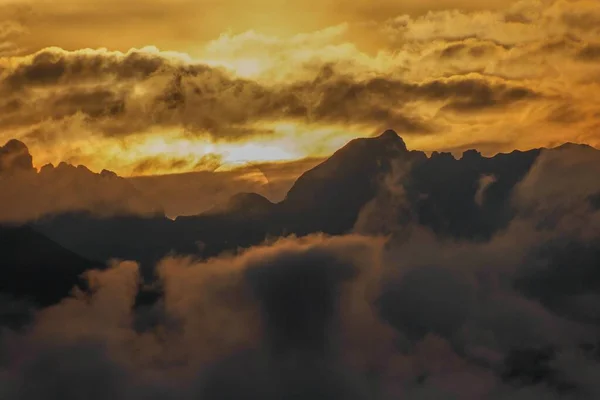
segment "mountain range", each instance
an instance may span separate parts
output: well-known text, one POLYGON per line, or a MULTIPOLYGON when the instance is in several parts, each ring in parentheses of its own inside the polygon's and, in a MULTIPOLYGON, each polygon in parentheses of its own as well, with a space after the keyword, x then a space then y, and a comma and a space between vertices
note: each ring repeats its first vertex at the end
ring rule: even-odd
MULTIPOLYGON (((441 241, 484 244, 501 234, 517 219, 541 212, 536 221, 544 230, 557 226, 569 207, 572 215, 588 218, 589 212, 600 210, 600 188, 593 170, 589 178, 578 181, 578 161, 570 156, 588 158, 600 167, 600 151, 588 146, 568 144, 552 149, 537 149, 485 157, 475 150, 466 151, 459 159, 448 153, 410 151, 396 132, 389 130, 379 136, 353 140, 326 160, 301 175, 281 201, 273 202, 258 193, 242 192, 198 215, 168 218, 159 205, 150 200, 131 182, 107 171, 96 174, 82 166, 76 167, 63 163, 57 167, 47 166, 38 172, 33 168, 31 156, 23 143, 13 140, 0 149, 0 184, 7 188, 0 197, 8 209, 24 210, 28 207, 37 207, 32 219, 17 218, 5 209, 0 227, 0 298, 9 299, 9 308, 0 308, 0 326, 19 327, 29 322, 13 300, 24 301, 25 307, 45 307, 58 303, 76 288, 86 291, 85 271, 106 268, 113 259, 138 261, 146 284, 140 284, 135 303, 136 311, 152 310, 162 295, 162 289, 154 285, 156 263, 169 254, 188 255, 198 259, 205 259, 288 235, 302 236, 318 233, 341 235, 352 232, 402 237, 403 229, 414 227, 428 231, 441 241), (585 204, 583 214, 578 214, 579 203, 568 204, 581 196, 585 204), (540 169, 540 164, 551 172, 547 177, 540 169), (567 198, 559 198, 566 186, 567 198)), ((546 269, 527 269, 511 283, 514 289, 556 313, 592 326, 600 326, 593 304, 600 287, 600 243, 595 234, 589 239, 560 234, 532 246, 519 263, 535 265, 543 259, 546 269), (572 301, 582 301, 587 307, 574 306, 564 309, 572 301)), ((517 347, 508 351, 499 375, 504 382, 520 387, 543 384, 561 393, 574 393, 579 386, 554 367, 559 352, 555 347, 517 347)), ((410 289, 401 285, 383 293, 378 301, 378 312, 390 325, 420 337, 432 328, 399 306, 410 289), (413 326, 406 322, 416 318, 413 326)), ((590 360, 598 360, 600 345, 581 341, 581 349, 590 360)), ((406 284, 421 287, 431 269, 425 268, 406 284)), ((579 219, 566 224, 577 232, 579 219)), ((460 319, 448 322, 449 326, 462 323, 460 319)))
MULTIPOLYGON (((289 235, 302 236, 318 232, 335 235, 364 230, 370 233, 390 233, 380 226, 371 226, 378 210, 393 209, 394 213, 384 216, 388 225, 401 226, 410 223, 426 227, 440 237, 472 241, 485 241, 506 227, 516 215, 511 198, 514 188, 530 170, 542 152, 555 150, 536 149, 486 157, 474 150, 466 151, 460 159, 449 154, 435 152, 428 157, 424 152, 408 150, 402 138, 395 131, 389 130, 377 137, 354 139, 323 162, 300 176, 282 201, 274 203, 257 193, 238 193, 227 202, 199 215, 167 218, 158 206, 144 200, 143 195, 125 180, 106 170, 97 175, 82 167, 73 167, 65 164, 58 167, 76 177, 75 182, 82 191, 87 190, 86 181, 94 181, 92 197, 99 195, 94 207, 86 207, 47 214, 21 224, 13 223, 3 229, 3 244, 13 252, 3 270, 18 267, 22 274, 11 273, 15 281, 54 265, 62 265, 70 278, 60 277, 58 283, 52 285, 60 295, 42 294, 40 299, 47 303, 66 295, 79 274, 86 269, 104 265, 111 259, 135 260, 141 263, 143 276, 148 280, 154 279, 153 265, 162 258, 171 253, 191 255, 200 258, 212 257, 224 252, 252 246, 271 238, 289 235), (128 212, 128 206, 135 202, 146 205, 143 214, 128 212), (26 258, 38 248, 46 250, 36 259, 26 258), (11 241, 18 241, 24 257, 20 259, 11 241), (101 198, 107 187, 119 195, 101 198), (370 205, 374 213, 364 216, 370 205)), ((32 169, 31 158, 24 144, 12 140, 5 148, 2 165, 4 175, 11 171, 28 172, 32 169)), ((3 286, 4 291, 12 287, 15 294, 38 292, 39 288, 15 282, 3 286)), ((56 188, 69 192, 69 186, 56 188)))

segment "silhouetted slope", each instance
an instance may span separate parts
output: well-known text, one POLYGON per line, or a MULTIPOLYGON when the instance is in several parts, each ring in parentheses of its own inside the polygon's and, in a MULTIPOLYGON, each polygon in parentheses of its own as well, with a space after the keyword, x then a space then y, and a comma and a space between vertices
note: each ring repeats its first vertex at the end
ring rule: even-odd
POLYGON ((39 171, 33 166, 32 157, 26 145, 18 140, 12 140, 0 147, 0 223, 23 224, 50 215, 75 212, 86 212, 107 217, 126 215, 152 216, 162 212, 162 207, 146 197, 129 181, 107 170, 95 174, 83 165, 76 166, 62 162, 55 167, 51 164, 44 165, 39 171))
POLYGON ((471 239, 487 239, 495 232, 505 227, 514 216, 510 204, 510 196, 515 185, 527 174, 540 153, 540 149, 526 152, 515 151, 509 154, 499 154, 490 158, 483 157, 480 153, 472 150, 464 153, 460 160, 447 153, 435 153, 426 161, 416 164, 411 172, 410 178, 406 185, 411 198, 412 207, 418 217, 419 223, 430 228, 439 235, 471 239), (490 177, 490 183, 481 194, 481 203, 477 204, 476 197, 483 176, 490 177))
POLYGON ((133 216, 99 217, 91 214, 78 212, 80 213, 68 213, 52 216, 36 221, 33 225, 36 230, 50 237, 62 246, 87 258, 105 262, 111 259, 134 260, 142 263, 145 270, 151 269, 152 265, 174 248, 175 244, 188 241, 185 236, 175 235, 173 222, 167 218, 159 215, 151 217, 133 216))
POLYGON ((354 140, 332 155, 329 159, 301 176, 290 190, 287 196, 279 205, 279 213, 283 222, 282 230, 302 235, 314 232, 323 232, 331 234, 341 234, 350 230, 354 225, 360 209, 375 196, 381 184, 381 179, 392 170, 393 160, 416 161, 426 158, 424 153, 408 151, 404 142, 394 131, 388 130, 378 137, 354 140))
POLYGON ((12 173, 18 171, 32 171, 34 170, 32 158, 26 145, 20 141, 15 139, 11 139, 4 146, 0 146, 0 173, 12 173))
POLYGON ((51 240, 27 227, 0 227, 0 250, 2 255, 0 259, 0 293, 8 293, 18 298, 23 297, 31 299, 39 305, 46 306, 57 302, 68 295, 74 286, 82 284, 80 277, 84 272, 91 269, 102 268, 102 264, 90 261, 60 246, 51 240))
POLYGON ((391 184, 404 188, 410 209, 417 222, 432 229, 439 235, 471 239, 485 239, 506 226, 513 216, 510 204, 512 189, 528 172, 540 153, 540 149, 521 153, 517 151, 488 158, 475 151, 468 151, 458 160, 448 153, 435 153, 428 159, 423 152, 408 151, 402 139, 394 131, 386 131, 383 135, 373 138, 354 140, 334 154, 330 159, 302 175, 279 206, 280 219, 285 222, 282 227, 286 232, 302 235, 320 231, 332 234, 340 234, 351 230, 360 211, 380 190, 384 176, 391 174, 391 184), (481 194, 481 204, 477 203, 477 194, 484 176, 492 180, 481 194), (393 163, 399 163, 401 171, 392 171, 393 163))
POLYGON ((175 234, 180 238, 176 246, 178 252, 191 253, 198 253, 205 257, 215 256, 224 251, 239 248, 249 247, 265 240, 268 234, 274 230, 274 226, 279 222, 276 217, 276 205, 272 203, 261 195, 253 193, 241 193, 232 197, 229 202, 199 216, 179 217, 173 222, 175 234))
POLYGON ((205 214, 234 215, 239 218, 263 218, 273 212, 274 204, 262 195, 255 193, 250 193, 242 192, 233 196, 224 204, 217 205, 205 214))
POLYGON ((540 149, 485 157, 473 150, 465 152, 459 160, 448 153, 435 153, 429 158, 423 152, 407 150, 404 141, 393 131, 386 131, 379 137, 354 139, 322 163, 300 176, 283 201, 275 205, 256 193, 242 193, 235 196, 227 203, 216 207, 209 212, 196 216, 180 217, 173 221, 161 216, 128 216, 103 218, 87 213, 57 215, 37 222, 35 227, 64 247, 90 258, 104 261, 114 257, 142 261, 146 276, 152 277, 151 265, 170 252, 207 257, 214 256, 224 251, 255 245, 270 237, 293 234, 302 235, 319 232, 341 234, 353 230, 359 214, 369 202, 390 185, 403 189, 397 192, 405 197, 403 204, 413 223, 418 223, 431 229, 439 236, 472 240, 485 240, 508 225, 515 213, 512 201, 513 189, 527 174, 541 153, 540 149))

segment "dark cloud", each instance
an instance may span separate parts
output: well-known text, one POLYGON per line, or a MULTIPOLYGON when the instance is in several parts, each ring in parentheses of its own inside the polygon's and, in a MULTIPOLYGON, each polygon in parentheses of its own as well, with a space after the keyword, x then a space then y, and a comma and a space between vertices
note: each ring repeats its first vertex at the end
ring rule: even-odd
POLYGON ((577 58, 583 61, 592 62, 600 60, 600 44, 588 44, 580 50, 577 55, 577 58))
POLYGON ((570 124, 585 120, 587 116, 584 112, 573 105, 568 103, 554 107, 549 114, 548 119, 549 121, 560 124, 570 124))
POLYGON ((11 382, 14 387, 8 394, 9 398, 28 399, 51 398, 58 396, 65 399, 73 399, 83 397, 100 400, 109 399, 123 399, 125 394, 123 390, 126 386, 126 371, 120 369, 117 363, 110 359, 99 343, 80 343, 45 347, 38 351, 35 358, 25 361, 18 370, 18 380, 11 382), (55 367, 60 363, 60 368, 55 367))
POLYGON ((335 104, 344 104, 344 101, 368 99, 381 99, 382 103, 389 105, 398 102, 402 105, 415 100, 431 100, 448 101, 452 104, 462 103, 471 105, 472 110, 476 110, 505 105, 527 98, 534 98, 539 95, 533 90, 520 86, 513 87, 509 83, 488 81, 484 76, 473 77, 465 76, 457 76, 447 79, 438 79, 417 83, 411 83, 393 79, 383 78, 375 78, 360 82, 353 81, 351 78, 337 77, 323 80, 317 79, 314 85, 318 89, 323 86, 324 99, 316 110, 324 114, 335 104))
MULTIPOLYGON (((93 292, 88 295, 79 295, 40 312, 32 329, 12 344, 13 351, 0 367, 10 366, 12 379, 0 384, 8 399, 37 398, 42 390, 48 396, 61 396, 67 400, 89 393, 90 398, 167 398, 171 395, 207 398, 227 398, 228 394, 237 398, 278 398, 292 394, 307 398, 364 398, 365 387, 338 358, 333 345, 320 339, 327 336, 335 342, 341 331, 332 328, 336 320, 343 317, 338 302, 347 302, 348 288, 343 283, 363 275, 372 263, 376 263, 380 241, 358 237, 334 238, 312 237, 300 240, 290 239, 252 249, 236 257, 225 256, 204 262, 176 258, 164 259, 159 268, 164 290, 164 309, 175 324, 159 318, 158 329, 136 333, 133 320, 141 317, 132 308, 137 289, 137 264, 121 263, 104 272, 92 272, 88 276, 93 292), (262 325, 262 339, 255 338, 253 326, 262 325), (58 364, 62 366, 49 373, 46 369, 58 364), (20 360, 20 351, 26 348, 27 356, 20 360), (154 385, 148 382, 153 375, 154 385)), ((350 294, 358 302, 364 301, 364 293, 350 294)), ((352 318, 364 318, 355 307, 352 318)))
POLYGON ((7 97, 3 106, 7 111, 0 123, 5 126, 25 126, 50 120, 60 120, 81 113, 90 127, 106 135, 123 135, 142 132, 154 126, 179 126, 194 132, 207 132, 217 137, 232 139, 265 133, 248 128, 251 123, 285 119, 313 123, 385 124, 412 133, 429 132, 433 129, 430 123, 407 108, 414 101, 446 101, 454 108, 473 111, 504 106, 521 100, 537 98, 539 94, 532 89, 507 82, 494 82, 483 76, 442 79, 414 83, 386 77, 363 79, 337 73, 332 67, 325 67, 315 80, 268 86, 253 81, 234 78, 221 70, 141 51, 133 51, 124 55, 99 51, 86 50, 69 52, 53 49, 43 51, 21 62, 3 74, 2 85, 7 97))
MULTIPOLYGON (((590 3, 587 3, 588 7, 581 7, 581 9, 576 8, 570 11, 566 6, 561 16, 562 22, 573 29, 589 32, 597 32, 600 21, 600 14, 596 8, 589 7, 590 3)), ((585 6, 587 2, 580 2, 585 6)))
MULTIPOLYGON (((531 383, 529 364, 518 361, 518 379, 504 385, 499 375, 505 362, 514 365, 512 349, 521 346, 578 344, 586 327, 560 317, 550 309, 521 295, 510 286, 530 250, 547 239, 548 232, 537 232, 535 225, 523 220, 486 243, 444 241, 424 229, 414 227, 409 236, 394 236, 383 251, 383 240, 358 236, 290 238, 259 246, 238 254, 204 261, 167 257, 159 267, 165 302, 151 314, 133 309, 138 280, 137 265, 129 263, 116 264, 112 269, 90 275, 94 293, 66 300, 62 304, 40 312, 29 334, 5 343, 14 349, 29 348, 25 363, 9 357, 3 366, 11 368, 11 378, 0 385, 7 399, 36 398, 42 389, 46 396, 56 393, 69 400, 87 393, 93 398, 169 399, 174 398, 279 398, 294 394, 302 398, 383 398, 393 392, 410 399, 426 395, 460 398, 494 398, 558 394, 550 372, 531 383), (140 319, 154 319, 154 323, 139 331, 140 319), (543 391, 534 383, 547 383, 543 391), (47 372, 59 363, 64 367, 47 372)), ((583 371, 595 371, 597 365, 582 358, 565 359, 559 351, 550 368, 560 371, 576 390, 593 390, 595 386, 583 371), (577 359, 579 374, 568 368, 577 359)), ((517 198, 522 203, 545 184, 540 173, 548 161, 541 161, 525 180, 517 198)), ((568 233, 569 224, 559 226, 557 237, 568 233)))
POLYGON ((56 49, 47 49, 32 55, 30 59, 21 63, 3 78, 3 84, 7 86, 12 90, 21 90, 30 87, 64 84, 73 84, 89 82, 94 83, 104 78, 115 78, 119 80, 135 79, 140 80, 146 79, 163 68, 169 66, 169 61, 161 57, 141 52, 132 52, 122 56, 107 52, 88 50, 82 50, 78 52, 68 52, 56 49))
POLYGON ((452 337, 458 329, 462 327, 470 313, 473 305, 475 291, 472 285, 461 276, 443 267, 427 267, 423 266, 407 272, 399 282, 388 282, 388 289, 384 288, 380 301, 382 314, 393 325, 412 339, 418 341, 424 338, 427 334, 432 333, 448 338, 452 337), (436 295, 423 296, 424 292, 436 295))
POLYGON ((461 42, 451 42, 443 49, 439 53, 439 57, 442 59, 454 59, 467 57, 470 58, 481 58, 490 57, 496 55, 499 50, 505 50, 510 48, 510 46, 505 45, 491 41, 475 40, 466 40, 461 42))
POLYGON ((250 267, 247 273, 247 277, 261 305, 266 323, 269 342, 274 346, 273 351, 277 354, 294 351, 307 352, 314 352, 318 355, 324 355, 331 349, 330 327, 337 308, 336 301, 338 286, 345 280, 352 278, 357 272, 352 264, 338 260, 336 256, 316 247, 301 254, 277 254, 273 260, 262 260, 259 267, 250 267))
POLYGON ((518 102, 518 101, 538 98, 538 94, 524 87, 508 87, 504 85, 499 85, 495 90, 489 86, 480 82, 462 82, 456 85, 456 89, 458 93, 467 93, 470 95, 464 95, 448 103, 444 108, 449 110, 461 112, 471 112, 479 110, 492 109, 518 102))
POLYGON ((133 175, 143 175, 149 172, 160 170, 168 170, 173 171, 184 170, 184 169, 192 171, 196 170, 213 171, 223 165, 222 157, 213 154, 209 154, 202 157, 198 160, 192 160, 183 158, 175 159, 163 156, 159 156, 149 157, 138 161, 132 169, 133 175))

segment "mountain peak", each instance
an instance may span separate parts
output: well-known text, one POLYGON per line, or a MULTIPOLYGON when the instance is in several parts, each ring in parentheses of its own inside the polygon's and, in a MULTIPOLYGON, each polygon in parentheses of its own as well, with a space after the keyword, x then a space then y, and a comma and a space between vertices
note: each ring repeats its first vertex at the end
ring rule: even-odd
POLYGON ((588 150, 589 149, 594 150, 594 148, 588 144, 580 143, 567 142, 555 148, 552 148, 556 150, 575 149, 584 149, 588 150))
POLYGON ((273 205, 273 203, 263 196, 257 193, 242 192, 234 195, 225 203, 212 208, 207 214, 243 213, 247 215, 262 215, 268 213, 273 205))
POLYGON ((383 142, 388 142, 397 146, 399 145, 403 150, 407 150, 404 140, 400 137, 397 132, 391 129, 389 129, 385 131, 379 136, 375 139, 382 141, 383 142))
POLYGON ((380 135, 378 136, 382 138, 387 138, 400 139, 400 135, 394 130, 392 129, 388 129, 380 135))
POLYGON ((22 142, 13 138, 3 146, 0 146, 0 172, 20 170, 30 171, 34 169, 31 155, 26 145, 22 142))
POLYGON ((378 137, 385 139, 389 138, 392 139, 400 139, 400 137, 397 133, 397 132, 391 129, 389 129, 385 131, 378 137))

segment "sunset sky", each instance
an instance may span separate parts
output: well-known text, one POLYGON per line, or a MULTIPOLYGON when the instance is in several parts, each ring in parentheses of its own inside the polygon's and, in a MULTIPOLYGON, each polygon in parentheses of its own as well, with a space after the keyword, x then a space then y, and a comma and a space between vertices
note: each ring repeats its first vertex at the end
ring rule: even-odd
POLYGON ((86 165, 95 172, 107 168, 123 176, 146 175, 205 170, 248 162, 285 161, 327 156, 352 138, 369 136, 393 127, 412 149, 460 152, 473 147, 485 154, 556 145, 568 141, 600 146, 600 2, 596 0, 481 1, 469 0, 307 0, 299 3, 282 0, 0 0, 0 145, 15 137, 28 145, 36 166, 63 161, 86 165))

